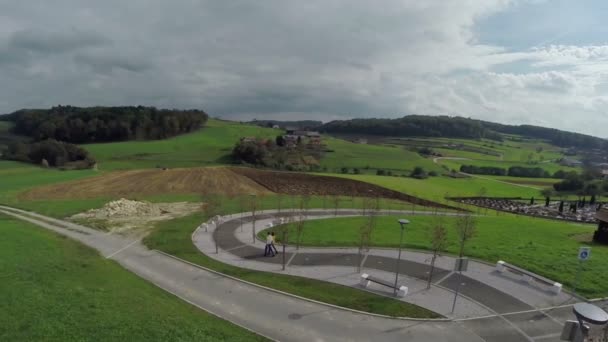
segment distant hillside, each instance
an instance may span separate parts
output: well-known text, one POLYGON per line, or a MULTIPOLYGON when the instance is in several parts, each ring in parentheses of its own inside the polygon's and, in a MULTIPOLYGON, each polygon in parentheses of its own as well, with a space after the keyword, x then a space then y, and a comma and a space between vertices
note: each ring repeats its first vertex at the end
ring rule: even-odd
POLYGON ((140 106, 134 107, 92 107, 84 108, 68 106, 59 106, 49 109, 23 109, 7 115, 2 116, 2 120, 12 121, 14 125, 11 131, 16 134, 26 135, 37 141, 49 139, 73 143, 81 143, 104 142, 134 140, 149 140, 162 139, 193 131, 199 128, 207 122, 208 116, 205 112, 198 110, 171 110, 140 106))
POLYGON ((318 127, 324 124, 320 121, 308 120, 290 121, 270 120, 254 120, 247 123, 264 127, 272 127, 277 124, 281 128, 285 128, 287 127, 299 129, 310 129, 318 127))
POLYGON ((443 137, 454 138, 503 140, 502 134, 514 134, 529 138, 546 140, 560 147, 576 147, 586 149, 601 148, 608 147, 608 141, 597 137, 549 128, 527 125, 507 125, 459 117, 410 115, 401 118, 393 119, 359 119, 332 121, 319 127, 320 131, 328 133, 355 134, 378 135, 400 137, 443 137))

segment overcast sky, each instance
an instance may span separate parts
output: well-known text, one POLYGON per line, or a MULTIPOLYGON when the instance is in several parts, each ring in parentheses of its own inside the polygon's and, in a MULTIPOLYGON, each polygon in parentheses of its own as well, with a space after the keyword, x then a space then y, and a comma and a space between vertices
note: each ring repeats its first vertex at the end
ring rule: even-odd
POLYGON ((608 1, 470 0, 355 1, 219 0, 208 1, 184 0, 24 1, 0 0, 0 113, 27 107, 48 107, 54 105, 152 105, 160 107, 204 109, 212 115, 236 119, 266 118, 327 120, 357 117, 398 117, 408 114, 449 114, 515 124, 526 123, 553 127, 608 137, 608 24, 608 1))

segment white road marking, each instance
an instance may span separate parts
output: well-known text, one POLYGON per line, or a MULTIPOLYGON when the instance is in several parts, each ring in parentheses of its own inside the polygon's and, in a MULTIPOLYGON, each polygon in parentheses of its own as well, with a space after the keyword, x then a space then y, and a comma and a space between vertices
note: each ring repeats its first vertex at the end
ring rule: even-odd
POLYGON ((126 246, 105 257, 107 259, 109 259, 121 252, 127 249, 139 241, 139 239, 136 239, 136 240, 130 243, 126 246))

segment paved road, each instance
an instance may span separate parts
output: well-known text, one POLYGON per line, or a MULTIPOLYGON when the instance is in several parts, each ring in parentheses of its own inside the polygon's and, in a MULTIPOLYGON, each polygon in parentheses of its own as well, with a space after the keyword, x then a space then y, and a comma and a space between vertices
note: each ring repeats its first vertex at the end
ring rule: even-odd
POLYGON ((150 251, 140 244, 138 240, 132 241, 67 222, 3 206, 0 206, 0 213, 12 216, 77 240, 100 251, 103 256, 115 260, 127 269, 167 291, 205 310, 273 339, 284 341, 469 341, 484 341, 464 324, 456 322, 427 322, 389 319, 346 311, 284 295, 222 276, 180 261, 155 251, 150 251))

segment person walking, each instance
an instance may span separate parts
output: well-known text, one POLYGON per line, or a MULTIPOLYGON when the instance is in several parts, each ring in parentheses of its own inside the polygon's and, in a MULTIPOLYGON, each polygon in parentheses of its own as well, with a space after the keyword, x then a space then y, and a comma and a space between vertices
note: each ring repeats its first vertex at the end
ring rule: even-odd
POLYGON ((278 250, 276 248, 275 244, 276 242, 275 237, 275 233, 273 232, 271 232, 272 241, 271 243, 271 247, 274 253, 274 254, 278 254, 278 250))
POLYGON ((266 239, 266 243, 264 255, 265 257, 270 255, 270 256, 274 257, 275 254, 272 248, 273 238, 270 232, 268 232, 267 235, 266 239))

